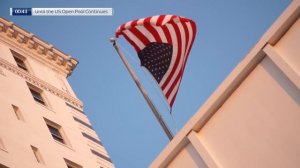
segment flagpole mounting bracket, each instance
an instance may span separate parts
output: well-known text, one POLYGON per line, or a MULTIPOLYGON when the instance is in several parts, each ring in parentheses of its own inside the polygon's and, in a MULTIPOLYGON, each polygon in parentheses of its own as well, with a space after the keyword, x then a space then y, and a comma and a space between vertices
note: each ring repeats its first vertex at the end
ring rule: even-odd
POLYGON ((116 40, 112 37, 111 36, 110 41, 113 45, 114 47, 116 44, 116 40))

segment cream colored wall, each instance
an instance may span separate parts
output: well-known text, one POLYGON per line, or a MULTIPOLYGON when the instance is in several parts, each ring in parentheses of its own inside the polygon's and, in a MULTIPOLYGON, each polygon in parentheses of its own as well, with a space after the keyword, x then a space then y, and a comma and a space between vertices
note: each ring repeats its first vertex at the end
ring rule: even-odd
POLYGON ((292 168, 296 168, 300 167, 300 94, 300 1, 293 1, 287 9, 266 33, 256 45, 199 110, 150 165, 151 168, 178 167, 205 167, 216 168, 220 167, 229 168, 264 168, 268 167, 277 168, 287 167, 292 168), (198 158, 204 161, 193 165, 188 165, 195 163, 192 158, 198 158), (187 147, 194 150, 195 154, 187 152, 187 147))
MULTIPOLYGON (((66 105, 65 100, 50 92, 43 90, 43 95, 46 100, 47 105, 45 106, 35 102, 29 90, 25 79, 6 69, 0 66, 3 74, 0 74, 0 109, 1 113, 0 118, 0 137, 4 144, 5 150, 0 150, 0 163, 9 167, 16 168, 39 168, 37 167, 59 168, 66 167, 63 157, 87 168, 99 168, 99 166, 106 168, 114 167, 113 164, 96 156, 89 149, 93 149, 108 157, 108 155, 104 147, 89 140, 82 135, 82 131, 97 139, 99 139, 95 131, 73 120, 73 115, 85 122, 90 124, 86 115, 73 109, 66 105), (53 139, 45 123, 44 117, 60 125, 62 128, 69 145, 61 144, 53 139), (38 164, 31 149, 30 145, 37 147, 42 155, 45 164, 38 164), (25 121, 18 121, 11 104, 18 106, 25 121)), ((52 85, 60 89, 65 86, 57 79, 57 72, 52 71, 51 69, 31 58, 27 57, 31 69, 36 77, 40 78, 47 82, 49 81, 52 85)), ((12 64, 16 65, 7 45, 0 43, 0 58, 8 61, 12 64)), ((67 80, 62 78, 66 83, 67 80)))
POLYGON ((283 56, 282 58, 298 73, 296 74, 300 74, 300 20, 299 18, 287 32, 279 41, 275 46, 276 50, 278 53, 278 54, 283 56))
POLYGON ((291 168, 300 166, 300 159, 299 161, 300 152, 300 92, 267 56, 255 69, 209 121, 205 125, 198 134, 199 138, 206 147, 207 150, 211 151, 212 157, 224 167, 237 168, 269 167, 276 168, 287 167, 291 168))

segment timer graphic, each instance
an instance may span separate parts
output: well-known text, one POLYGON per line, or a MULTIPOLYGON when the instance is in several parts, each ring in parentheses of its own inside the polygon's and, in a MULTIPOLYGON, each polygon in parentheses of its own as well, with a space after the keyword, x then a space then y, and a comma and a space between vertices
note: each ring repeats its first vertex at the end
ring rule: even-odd
POLYGON ((19 15, 24 16, 30 16, 32 15, 32 11, 31 10, 33 9, 29 8, 10 8, 10 15, 13 16, 17 16, 17 15, 21 16, 19 15))

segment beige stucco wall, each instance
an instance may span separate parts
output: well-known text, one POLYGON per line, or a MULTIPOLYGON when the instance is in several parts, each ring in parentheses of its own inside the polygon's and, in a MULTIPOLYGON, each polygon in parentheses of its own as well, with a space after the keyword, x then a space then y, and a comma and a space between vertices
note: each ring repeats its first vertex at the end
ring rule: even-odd
MULTIPOLYGON (((251 73, 210 120, 205 125, 198 134, 200 139, 211 152, 213 157, 225 167, 300 167, 300 161, 299 159, 300 153, 300 90, 280 69, 267 55, 263 60, 251 73)), ((299 18, 275 46, 275 50, 279 55, 294 72, 300 76, 300 20, 299 18)))
POLYGON ((259 167, 291 167, 300 167, 300 161, 299 159, 300 153, 300 92, 276 66, 267 56, 252 72, 240 86, 227 100, 223 105, 209 121, 205 125, 198 134, 199 138, 209 151, 211 151, 212 157, 224 167, 242 167, 246 168, 259 167))
POLYGON ((152 163, 150 167, 154 168, 159 167, 200 167, 249 168, 264 168, 268 167, 277 168, 287 167, 292 168, 296 168, 300 167, 300 94, 300 6, 300 1, 293 1, 287 9, 243 60, 192 118, 152 163), (199 160, 203 162, 195 162, 199 160))
POLYGON ((40 55, 35 55, 34 50, 31 55, 26 48, 15 47, 10 45, 15 39, 7 39, 11 40, 6 43, 6 35, 0 31, 0 112, 0 138, 4 146, 0 148, 0 164, 13 168, 59 168, 66 167, 65 158, 87 168, 111 168, 115 166, 112 163, 102 158, 91 153, 91 149, 96 151, 109 158, 108 154, 103 146, 90 140, 82 135, 83 132, 100 141, 101 141, 94 130, 80 123, 75 121, 73 117, 77 118, 89 125, 91 125, 86 115, 66 105, 67 102, 78 109, 82 110, 76 103, 72 103, 73 100, 80 102, 76 97, 69 84, 64 73, 47 64, 34 58, 40 55), (44 118, 52 121, 61 126, 65 141, 67 141, 67 145, 55 141, 52 137, 45 122, 44 118), (29 75, 25 76, 26 72, 19 73, 19 69, 9 49, 13 49, 26 58, 26 63, 29 68, 29 75), (34 100, 29 90, 27 83, 34 85, 42 90, 42 94, 46 102, 46 106, 42 105, 34 100), (30 145, 38 148, 44 161, 43 164, 37 162, 30 145), (24 121, 18 119, 15 114, 12 105, 17 106, 22 114, 24 121), (48 84, 41 88, 40 82, 48 84), (72 100, 64 100, 67 98, 72 98, 72 100), (53 88, 58 89, 53 91, 53 88))
POLYGON ((275 46, 276 50, 289 65, 299 74, 300 74, 300 49, 299 45, 300 35, 300 19, 297 19, 297 20, 293 25, 286 33, 278 42, 275 46))

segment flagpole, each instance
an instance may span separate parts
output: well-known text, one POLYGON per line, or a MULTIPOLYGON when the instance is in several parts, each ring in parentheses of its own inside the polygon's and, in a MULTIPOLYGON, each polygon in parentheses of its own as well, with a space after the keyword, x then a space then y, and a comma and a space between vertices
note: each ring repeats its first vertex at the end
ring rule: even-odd
POLYGON ((155 106, 149 97, 147 93, 136 75, 130 66, 128 62, 123 54, 117 45, 115 39, 113 38, 111 38, 110 41, 120 57, 122 61, 126 67, 126 68, 129 72, 136 84, 142 94, 152 111, 154 115, 163 129, 166 135, 168 136, 169 140, 171 140, 173 139, 173 135, 172 133, 163 119, 155 106))

